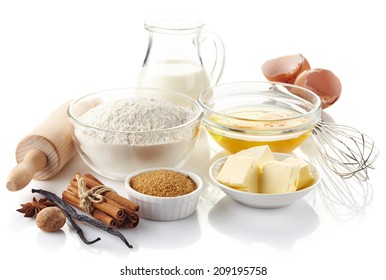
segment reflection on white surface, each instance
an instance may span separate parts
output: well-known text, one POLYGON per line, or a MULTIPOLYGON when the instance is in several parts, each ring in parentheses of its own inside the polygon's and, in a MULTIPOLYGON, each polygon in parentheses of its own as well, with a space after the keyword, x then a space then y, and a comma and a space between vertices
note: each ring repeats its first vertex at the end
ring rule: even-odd
POLYGON ((185 247, 191 245, 196 242, 201 238, 201 229, 198 220, 197 212, 194 212, 191 216, 177 221, 153 221, 141 219, 138 229, 132 232, 128 232, 128 236, 135 242, 135 247, 140 248, 138 249, 145 248, 159 250, 170 250, 185 247))
POLYGON ((347 226, 359 223, 371 210, 373 199, 373 187, 369 181, 363 181, 359 180, 355 177, 345 179, 331 172, 320 157, 317 149, 312 140, 312 138, 301 147, 302 152, 308 157, 310 161, 317 165, 320 169, 322 173, 323 179, 318 189, 318 194, 324 206, 335 219, 346 226, 347 226))
POLYGON ((66 235, 63 230, 58 230, 60 231, 53 232, 47 233, 49 232, 38 231, 36 235, 36 239, 39 246, 42 250, 52 252, 60 250, 64 245, 66 241, 66 235))
POLYGON ((8 223, 6 223, 7 226, 12 234, 17 234, 21 232, 26 231, 30 228, 36 226, 35 221, 35 219, 28 218, 24 218, 23 215, 25 214, 22 214, 16 211, 13 211, 11 215, 8 218, 8 223), (21 220, 23 223, 17 222, 21 220))
POLYGON ((373 200, 373 189, 369 181, 361 181, 354 177, 348 179, 344 179, 334 174, 332 174, 325 169, 324 179, 319 188, 319 195, 324 205, 334 218, 343 224, 347 226, 347 225, 359 223, 370 211, 373 200))
POLYGON ((301 200, 287 207, 275 209, 258 209, 244 206, 234 201, 230 197, 226 196, 215 205, 209 213, 209 222, 215 229, 244 243, 263 243, 273 247, 285 250, 290 249, 297 240, 306 236, 315 231, 319 224, 319 218, 311 206, 303 200, 301 200))

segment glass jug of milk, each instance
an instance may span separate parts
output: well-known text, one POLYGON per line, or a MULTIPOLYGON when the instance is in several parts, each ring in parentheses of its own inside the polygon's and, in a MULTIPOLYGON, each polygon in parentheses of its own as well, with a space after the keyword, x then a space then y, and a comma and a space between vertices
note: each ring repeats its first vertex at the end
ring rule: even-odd
POLYGON ((138 84, 139 87, 161 88, 175 91, 183 93, 196 100, 201 92, 217 83, 221 77, 224 66, 225 54, 223 42, 216 34, 207 31, 203 31, 204 23, 201 19, 191 15, 173 14, 160 14, 149 17, 145 22, 145 28, 149 33, 149 39, 148 46, 142 69, 139 75, 138 84), (207 72, 202 61, 201 53, 203 52, 202 43, 213 42, 214 46, 213 63, 214 64, 211 70, 207 72))

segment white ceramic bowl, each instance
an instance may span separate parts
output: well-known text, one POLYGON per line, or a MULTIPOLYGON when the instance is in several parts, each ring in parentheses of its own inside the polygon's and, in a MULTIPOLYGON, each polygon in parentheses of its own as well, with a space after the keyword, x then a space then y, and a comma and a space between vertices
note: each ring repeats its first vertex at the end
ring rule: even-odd
POLYGON ((198 202, 203 183, 200 177, 194 173, 188 171, 171 168, 165 168, 162 167, 158 168, 143 169, 132 173, 126 177, 125 184, 129 199, 139 205, 139 217, 151 220, 166 221, 177 220, 185 218, 189 216, 195 212, 198 202), (197 184, 197 189, 192 192, 182 196, 172 197, 161 197, 153 196, 141 193, 133 189, 130 185, 131 178, 142 173, 156 170, 171 170, 188 176, 197 184))
MULTIPOLYGON (((309 165, 311 171, 315 178, 314 184, 302 190, 294 192, 279 194, 263 194, 240 191, 227 186, 217 181, 216 178, 227 157, 227 156, 216 160, 211 166, 209 172, 210 177, 213 183, 221 189, 225 193, 235 200, 244 205, 256 208, 278 208, 282 207, 287 206, 299 200, 312 191, 319 185, 321 178, 320 173, 315 165, 310 162, 306 161, 309 165)), ((274 153, 275 160, 282 160, 288 157, 292 157, 295 155, 278 153, 274 153)))

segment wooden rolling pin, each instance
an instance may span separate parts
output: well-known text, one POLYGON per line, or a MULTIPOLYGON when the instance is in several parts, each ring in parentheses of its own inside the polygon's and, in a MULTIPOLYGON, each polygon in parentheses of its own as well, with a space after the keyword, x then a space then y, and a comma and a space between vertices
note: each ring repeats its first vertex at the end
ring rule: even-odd
POLYGON ((17 191, 25 187, 32 179, 45 180, 51 178, 57 174, 71 158, 75 155, 76 151, 71 136, 72 126, 67 117, 67 109, 71 101, 68 101, 61 106, 56 110, 52 114, 25 137, 21 141, 17 146, 16 151, 16 160, 18 164, 9 174, 6 185, 9 191, 17 191))

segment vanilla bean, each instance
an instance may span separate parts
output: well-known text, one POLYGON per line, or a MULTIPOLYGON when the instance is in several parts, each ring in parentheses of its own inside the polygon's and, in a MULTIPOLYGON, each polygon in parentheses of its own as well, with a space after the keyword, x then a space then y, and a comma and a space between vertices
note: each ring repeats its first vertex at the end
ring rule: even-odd
MULTIPOLYGON (((58 207, 62 209, 67 215, 74 219, 88 223, 113 235, 119 238, 130 248, 132 248, 132 246, 121 233, 113 228, 108 226, 102 222, 91 218, 85 215, 78 214, 74 208, 60 198, 55 194, 45 190, 39 189, 32 189, 32 193, 38 193, 44 196, 50 200, 56 203, 58 207)), ((79 232, 83 235, 83 233, 79 226, 77 226, 77 233, 82 237, 79 232)), ((95 240, 91 243, 98 241, 99 240, 95 240)), ((92 244, 88 243, 84 242, 87 244, 92 244)), ((70 221, 71 223, 71 218, 70 221)))
POLYGON ((91 241, 87 240, 85 236, 84 235, 83 230, 76 224, 71 215, 64 210, 60 207, 63 211, 65 214, 67 218, 70 222, 76 231, 80 238, 84 243, 89 245, 101 240, 101 238, 99 237, 91 241))

